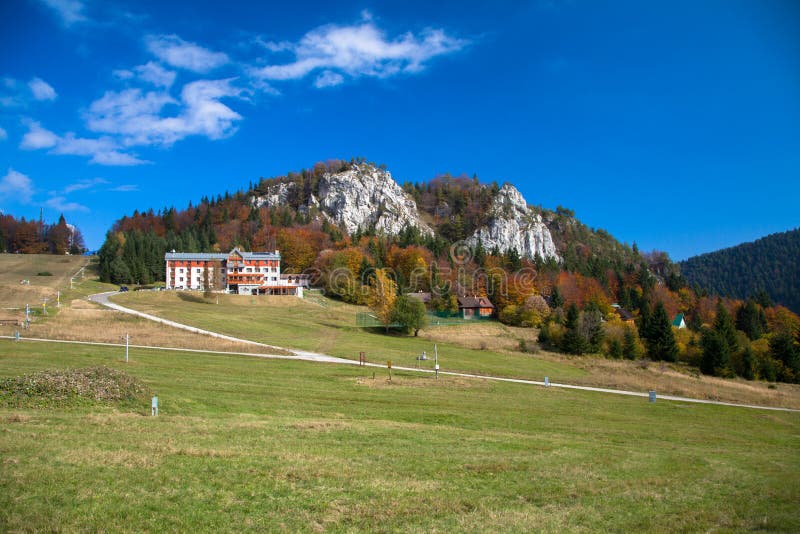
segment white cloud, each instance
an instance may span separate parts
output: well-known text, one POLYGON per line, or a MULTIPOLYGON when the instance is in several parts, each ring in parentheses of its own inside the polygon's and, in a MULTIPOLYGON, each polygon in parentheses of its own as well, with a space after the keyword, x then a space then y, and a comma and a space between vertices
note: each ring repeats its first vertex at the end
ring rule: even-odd
POLYGON ((30 150, 54 147, 58 142, 58 136, 52 132, 41 127, 39 122, 26 120, 22 123, 27 125, 29 129, 27 133, 23 137, 20 146, 23 149, 30 150))
POLYGON ((89 19, 83 13, 86 4, 80 0, 40 0, 44 5, 52 9, 61 19, 64 26, 68 27, 78 22, 82 22, 89 19))
POLYGON ((316 88, 320 88, 331 87, 339 85, 344 82, 344 78, 341 74, 331 71, 326 70, 319 75, 316 79, 314 84, 316 88))
POLYGON ((206 73, 229 62, 229 58, 225 53, 212 51, 194 43, 188 42, 173 34, 171 35, 148 36, 145 40, 148 49, 158 58, 169 65, 200 73, 206 73))
POLYGON ((165 93, 144 92, 136 88, 120 92, 107 92, 103 97, 92 104, 87 115, 87 125, 90 130, 120 136, 124 145, 170 145, 190 135, 202 135, 212 139, 219 139, 235 133, 235 125, 242 117, 219 100, 228 97, 241 97, 242 90, 233 86, 230 79, 220 80, 200 80, 184 85, 181 94, 181 101, 177 102, 165 93), (162 116, 163 108, 168 105, 180 105, 179 113, 171 116, 162 116))
POLYGON ((154 62, 150 62, 133 68, 133 70, 115 70, 113 73, 118 79, 125 80, 136 78, 149 83, 157 87, 163 87, 167 89, 173 85, 176 76, 175 72, 166 69, 159 64, 154 62))
POLYGON ((34 78, 29 81, 28 85, 33 95, 34 99, 41 101, 46 100, 54 100, 57 98, 57 94, 53 87, 40 78, 34 78))
POLYGON ((43 149, 48 148, 50 154, 66 155, 91 156, 90 162, 103 165, 118 166, 126 166, 143 164, 147 162, 124 152, 116 141, 110 137, 106 136, 95 139, 85 138, 79 138, 70 132, 61 137, 56 134, 42 127, 37 121, 27 121, 29 130, 23 137, 20 148, 28 150, 43 149))
POLYGON ((8 137, 7 131, 4 128, 0 127, 0 141, 3 141, 7 139, 8 137))
POLYGON ((88 179, 80 180, 72 184, 67 185, 63 190, 66 195, 75 191, 91 189, 98 185, 102 185, 110 183, 108 181, 102 178, 94 178, 92 179, 88 179))
MULTIPOLYGON (((317 28, 309 32, 296 44, 291 47, 296 59, 291 63, 265 66, 251 71, 258 78, 273 80, 284 80, 299 79, 318 69, 324 70, 315 83, 319 88, 342 83, 344 74, 355 78, 361 76, 386 77, 402 73, 414 73, 424 69, 426 62, 434 57, 458 51, 467 45, 467 41, 449 36, 442 29, 428 29, 417 35, 409 32, 391 39, 371 21, 371 16, 359 24, 347 26, 328 25, 317 28)), ((286 48, 284 43, 273 43, 272 49, 281 50, 286 48)), ((270 44, 263 44, 270 50, 270 44)))
POLYGON ((89 208, 79 203, 67 201, 66 197, 60 196, 55 196, 45 200, 45 205, 57 211, 63 212, 76 211, 82 211, 86 212, 90 211, 89 208))
POLYGON ((7 173, 0 181, 0 197, 13 198, 19 202, 24 204, 29 203, 33 195, 33 183, 28 176, 10 168, 7 173))

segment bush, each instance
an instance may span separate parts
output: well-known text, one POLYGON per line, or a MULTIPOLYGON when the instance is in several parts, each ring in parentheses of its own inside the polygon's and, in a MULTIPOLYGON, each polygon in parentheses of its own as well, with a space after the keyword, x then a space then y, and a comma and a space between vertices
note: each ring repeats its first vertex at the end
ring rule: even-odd
POLYGON ((37 276, 53 276, 51 272, 47 271, 42 271, 37 273, 37 276))

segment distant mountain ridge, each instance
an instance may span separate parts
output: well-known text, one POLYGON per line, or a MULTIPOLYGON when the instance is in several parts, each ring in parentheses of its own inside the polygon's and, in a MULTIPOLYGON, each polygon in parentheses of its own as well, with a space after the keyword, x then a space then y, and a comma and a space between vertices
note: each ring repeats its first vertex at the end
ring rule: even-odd
POLYGON ((699 286, 715 294, 729 296, 736 298, 746 298, 764 290, 772 300, 789 308, 796 312, 800 312, 800 227, 786 232, 772 234, 752 242, 693 257, 679 263, 682 274, 690 284, 699 286))

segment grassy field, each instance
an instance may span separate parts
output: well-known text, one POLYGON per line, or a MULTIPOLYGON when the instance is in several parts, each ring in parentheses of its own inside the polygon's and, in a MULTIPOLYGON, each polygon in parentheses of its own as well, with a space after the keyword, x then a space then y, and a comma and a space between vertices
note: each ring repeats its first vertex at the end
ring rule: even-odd
MULTIPOLYGON (((367 309, 328 299, 323 305, 294 298, 262 296, 258 297, 223 295, 206 300, 198 293, 168 291, 164 292, 133 292, 114 296, 114 302, 142 311, 194 326, 242 338, 274 345, 312 351, 357 360, 360 351, 364 351, 368 361, 382 363, 390 360, 397 366, 417 367, 416 357, 426 351, 430 359, 421 363, 422 367, 433 368, 433 340, 428 337, 385 335, 381 329, 364 329, 356 326, 356 313, 367 309)), ((541 379, 547 375, 556 380, 565 380, 583 376, 585 372, 573 366, 528 354, 475 349, 452 343, 439 343, 439 362, 443 369, 456 370, 473 373, 541 379)), ((471 328, 467 326, 442 328, 471 328)), ((495 329, 492 338, 499 334, 495 329)))
POLYGON ((45 369, 105 365, 123 370, 146 383, 161 399, 161 417, 147 417, 149 405, 135 409, 102 405, 64 409, 0 408, 0 530, 209 531, 535 531, 800 531, 800 415, 664 402, 483 381, 396 374, 390 385, 382 373, 372 380, 372 369, 321 364, 136 350, 128 365, 102 348, 0 340, 0 377, 17 376, 45 369))
MULTIPOLYGON (((481 322, 477 324, 428 328, 417 338, 385 334, 379 329, 356 328, 356 313, 365 309, 328 299, 315 298, 311 301, 282 297, 255 297, 224 295, 206 301, 199 293, 177 292, 140 292, 117 295, 114 299, 121 304, 183 323, 269 344, 321 352, 345 358, 358 359, 358 352, 364 351, 369 361, 382 363, 390 359, 396 365, 411 367, 418 365, 416 358, 424 349, 431 357, 434 343, 438 344, 441 367, 445 370, 540 380, 547 375, 554 381, 641 391, 654 389, 661 393, 733 402, 800 408, 800 386, 788 384, 769 384, 757 381, 730 380, 701 376, 679 366, 656 363, 617 361, 594 357, 569 357, 543 352, 532 354, 517 351, 521 340, 534 346, 536 330, 509 327, 496 322, 481 322)), ((422 363, 422 367, 432 368, 432 359, 422 363)))
POLYGON ((48 297, 50 303, 55 303, 56 290, 68 288, 70 279, 79 269, 88 263, 88 259, 83 256, 64 256, 48 255, 0 254, 0 308, 23 307, 27 304, 40 306, 44 297, 48 297), (21 285, 21 280, 28 280, 31 285, 21 285), (37 273, 50 272, 50 276, 41 276, 37 273))

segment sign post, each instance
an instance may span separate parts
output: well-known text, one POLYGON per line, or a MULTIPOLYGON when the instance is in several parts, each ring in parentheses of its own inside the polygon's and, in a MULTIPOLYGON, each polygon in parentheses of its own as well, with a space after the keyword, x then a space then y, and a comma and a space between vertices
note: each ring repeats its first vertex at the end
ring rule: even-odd
POLYGON ((388 362, 387 360, 387 365, 389 376, 389 380, 391 383, 392 376, 391 372, 392 366, 392 362, 390 359, 388 362))
POLYGON ((151 406, 151 416, 158 416, 158 399, 157 395, 152 397, 151 406))
POLYGON ((435 359, 435 369, 436 379, 438 380, 439 369, 438 358, 438 349, 436 344, 434 345, 435 359))

